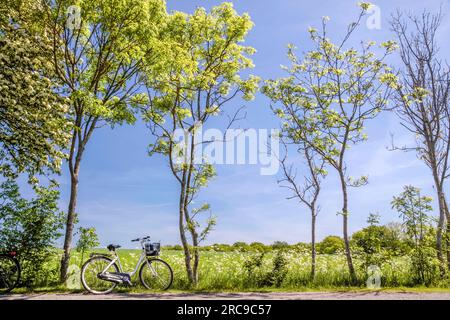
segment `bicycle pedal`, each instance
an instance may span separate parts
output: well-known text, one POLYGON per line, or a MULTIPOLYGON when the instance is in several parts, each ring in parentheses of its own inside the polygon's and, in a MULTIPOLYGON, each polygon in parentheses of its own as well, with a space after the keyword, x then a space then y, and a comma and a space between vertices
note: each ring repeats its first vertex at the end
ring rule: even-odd
POLYGON ((134 284, 130 281, 125 280, 123 283, 123 285, 124 285, 128 287, 132 287, 133 285, 134 284))

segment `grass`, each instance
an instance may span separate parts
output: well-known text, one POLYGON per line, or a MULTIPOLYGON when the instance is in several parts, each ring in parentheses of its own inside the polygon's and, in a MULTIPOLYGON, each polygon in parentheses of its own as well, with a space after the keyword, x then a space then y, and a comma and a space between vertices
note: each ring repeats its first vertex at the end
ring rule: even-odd
MULTIPOLYGON (((223 252, 207 251, 201 252, 201 259, 199 267, 199 283, 195 289, 189 286, 186 275, 184 264, 184 257, 182 251, 170 250, 162 250, 160 257, 170 264, 174 272, 174 281, 170 292, 277 292, 338 291, 356 291, 367 290, 364 281, 357 287, 349 285, 347 266, 344 254, 324 255, 318 255, 316 277, 314 281, 310 281, 310 258, 308 252, 301 252, 292 250, 285 253, 287 263, 286 268, 286 276, 279 287, 265 285, 261 286, 254 279, 255 274, 250 276, 243 266, 246 261, 258 253, 238 252, 223 252)), ((434 291, 450 291, 448 279, 432 287, 411 287, 409 268, 410 262, 407 257, 396 257, 384 262, 381 266, 383 291, 434 291)), ((54 286, 42 282, 34 292, 76 292, 83 291, 79 282, 79 267, 81 263, 81 254, 75 251, 72 255, 70 271, 72 284, 71 289, 61 286, 54 286)), ((126 249, 119 249, 118 253, 125 272, 133 270, 140 256, 140 250, 126 249)), ((261 267, 253 273, 269 274, 273 267, 273 252, 268 252, 264 258, 261 267)), ((134 286, 130 288, 124 287, 118 287, 117 292, 131 292, 136 293, 149 292, 139 284, 137 274, 133 279, 134 286)), ((57 270, 60 258, 56 256, 47 266, 48 269, 57 270)), ((365 275, 361 267, 361 262, 356 257, 354 262, 359 272, 359 278, 364 279, 365 275)), ((15 292, 25 292, 28 290, 19 288, 15 292)), ((56 271, 52 277, 56 281, 58 273, 56 271)), ((98 252, 107 253, 107 250, 94 250, 98 252)), ((90 254, 85 254, 84 261, 88 258, 90 254)))

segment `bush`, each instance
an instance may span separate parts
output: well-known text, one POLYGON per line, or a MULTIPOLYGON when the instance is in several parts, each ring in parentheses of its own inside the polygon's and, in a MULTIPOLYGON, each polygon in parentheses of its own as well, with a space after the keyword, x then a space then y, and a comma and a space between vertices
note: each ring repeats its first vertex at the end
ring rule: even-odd
POLYGON ((76 245, 76 250, 81 253, 80 265, 80 269, 81 269, 84 262, 84 257, 86 252, 100 245, 96 231, 93 227, 89 228, 79 227, 78 231, 79 237, 78 241, 76 245))
POLYGON ((323 241, 317 244, 317 249, 318 253, 325 254, 335 254, 343 250, 344 248, 344 240, 341 238, 337 236, 328 236, 322 240, 323 241))
POLYGON ((232 245, 233 249, 240 252, 247 252, 251 250, 250 246, 244 242, 237 242, 232 245))
POLYGON ((278 287, 282 287, 281 286, 288 272, 288 267, 287 269, 288 262, 285 256, 283 251, 279 250, 278 250, 275 255, 273 259, 273 266, 271 271, 268 275, 267 273, 266 281, 265 285, 270 285, 278 287))
POLYGON ((411 258, 411 278, 414 284, 419 284, 432 285, 439 276, 438 268, 437 251, 435 247, 436 231, 434 227, 434 219, 428 215, 432 210, 431 204, 432 200, 430 197, 422 196, 419 188, 411 186, 405 186, 403 192, 392 200, 392 207, 396 209, 403 221, 403 226, 405 230, 406 240, 411 250, 409 254, 411 258))
POLYGON ((25 199, 20 196, 19 188, 15 181, 9 180, 1 184, 0 199, 1 203, 0 208, 0 243, 7 248, 16 248, 22 268, 22 284, 28 287, 32 287, 58 281, 58 269, 57 265, 49 263, 56 254, 56 251, 53 246, 55 240, 61 236, 60 231, 63 226, 64 217, 63 213, 58 210, 57 203, 59 196, 56 183, 52 183, 48 188, 35 185, 33 188, 37 196, 30 200, 25 199))
POLYGON ((247 285, 259 287, 270 286, 281 287, 288 273, 288 261, 283 250, 277 250, 272 260, 272 268, 268 271, 263 271, 263 261, 265 256, 264 252, 253 256, 248 259, 244 262, 243 267, 246 272, 247 277, 249 284, 247 285))
POLYGON ((252 242, 249 246, 251 251, 264 252, 266 252, 270 250, 267 246, 260 242, 252 242))
POLYGON ((233 251, 233 247, 227 244, 215 244, 213 245, 214 251, 219 252, 228 252, 233 251))
POLYGON ((287 249, 289 248, 289 244, 287 242, 283 241, 276 241, 272 244, 271 248, 275 250, 280 249, 287 249))

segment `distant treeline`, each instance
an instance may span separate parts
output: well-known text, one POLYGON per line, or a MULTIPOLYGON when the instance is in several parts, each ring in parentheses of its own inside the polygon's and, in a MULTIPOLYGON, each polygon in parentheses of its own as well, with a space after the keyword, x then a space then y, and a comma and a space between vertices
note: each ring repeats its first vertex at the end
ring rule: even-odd
MULTIPOLYGON (((350 243, 356 252, 367 250, 372 238, 376 237, 379 243, 379 249, 390 251, 394 254, 406 254, 411 248, 407 241, 403 230, 401 224, 395 223, 391 223, 386 225, 373 225, 356 232, 352 235, 350 243)), ((271 244, 266 244, 259 242, 254 242, 248 243, 241 241, 230 244, 216 244, 199 247, 203 251, 230 252, 234 251, 243 252, 268 252, 274 250, 293 250, 304 251, 311 250, 311 244, 302 242, 294 244, 290 244, 284 241, 276 241, 271 244)), ((334 254, 343 252, 344 248, 344 240, 338 236, 331 235, 324 238, 321 242, 317 243, 317 252, 320 254, 334 254)), ((166 250, 183 250, 182 246, 178 245, 167 245, 162 248, 166 250)))

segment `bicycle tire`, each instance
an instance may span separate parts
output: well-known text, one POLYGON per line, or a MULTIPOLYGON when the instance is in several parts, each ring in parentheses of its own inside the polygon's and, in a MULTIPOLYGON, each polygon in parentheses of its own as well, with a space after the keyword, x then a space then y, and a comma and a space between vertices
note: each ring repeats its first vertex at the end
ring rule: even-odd
MULTIPOLYGON (((107 294, 113 291, 117 285, 116 283, 111 282, 104 280, 98 279, 99 283, 104 282, 110 283, 111 284, 109 288, 103 291, 95 290, 89 286, 86 282, 85 276, 86 270, 90 264, 94 262, 96 260, 104 260, 108 262, 109 264, 113 260, 105 256, 94 256, 86 261, 82 267, 81 274, 81 282, 84 288, 89 292, 93 294, 107 294)), ((115 272, 119 272, 119 269, 116 263, 115 263, 111 266, 115 268, 115 272)))
POLYGON ((170 278, 160 290, 164 291, 168 289, 169 289, 173 282, 173 271, 169 264, 163 260, 158 258, 147 258, 147 261, 146 261, 141 265, 139 273, 140 282, 145 288, 150 290, 155 289, 155 288, 150 285, 145 281, 143 273, 146 269, 147 266, 148 268, 148 263, 153 263, 153 262, 157 263, 161 263, 167 270, 169 274, 170 278))

